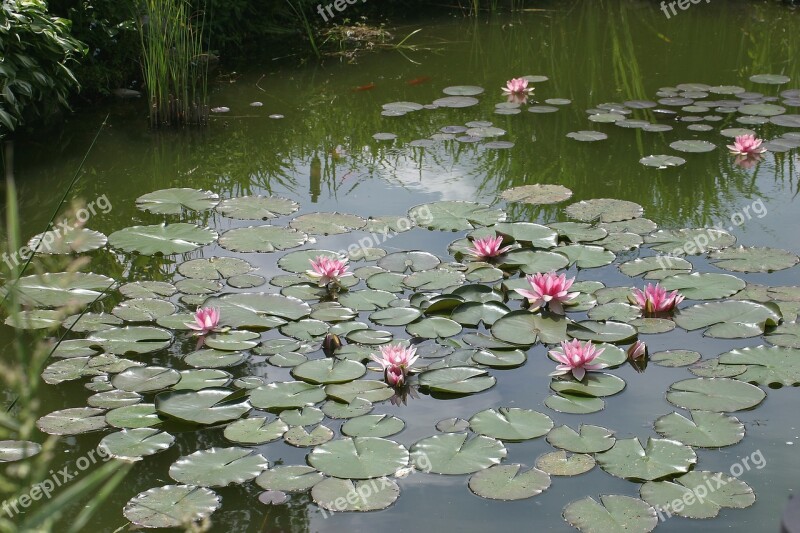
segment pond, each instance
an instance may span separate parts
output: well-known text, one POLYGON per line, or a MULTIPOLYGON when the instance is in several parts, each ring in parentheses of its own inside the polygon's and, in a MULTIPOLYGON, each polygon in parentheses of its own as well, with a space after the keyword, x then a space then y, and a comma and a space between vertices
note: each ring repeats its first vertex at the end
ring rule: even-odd
MULTIPOLYGON (((143 101, 120 101, 74 115, 60 133, 16 143, 16 170, 26 239, 42 231, 106 116, 71 195, 97 207, 85 226, 110 237, 110 244, 89 252, 91 271, 125 284, 154 280, 176 286, 158 295, 139 285, 115 288, 90 310, 121 316, 69 335, 154 369, 155 377, 134 369, 110 377, 112 385, 142 392, 144 406, 109 415, 107 428, 66 436, 58 445, 56 464, 70 464, 120 427, 157 427, 173 435, 139 461, 90 524, 98 532, 128 526, 122 509, 141 492, 182 481, 209 486, 223 502, 211 516, 210 531, 396 531, 571 530, 562 513, 585 531, 617 531, 621 512, 635 513, 635 531, 777 530, 788 497, 795 489, 800 416, 797 404, 798 313, 797 215, 800 82, 798 14, 772 2, 700 2, 667 18, 656 2, 586 1, 537 3, 537 8, 486 19, 440 18, 391 30, 400 36, 421 28, 403 47, 302 67, 267 57, 214 86, 212 107, 228 107, 201 130, 151 132, 143 101), (525 275, 553 269, 576 278, 577 305, 566 309, 571 326, 549 313, 518 312, 525 275), (414 366, 428 371, 409 378, 412 391, 389 401, 380 373, 361 366, 380 343, 413 339, 420 358, 414 366), (546 354, 565 336, 610 343, 603 358, 610 366, 582 382, 549 376, 556 364, 546 354), (162 410, 176 418, 209 415, 209 405, 225 396, 162 393, 181 377, 194 382, 174 388, 213 386, 253 391, 254 411, 235 398, 219 424, 201 428, 162 421, 148 405, 159 391, 162 410), (337 307, 303 273, 316 250, 362 250, 369 256, 355 262, 337 307), (674 320, 642 321, 625 296, 659 279, 686 295, 674 320), (697 494, 705 472, 726 474, 727 485, 684 513, 713 519, 657 516, 651 505, 671 502, 688 492, 674 481, 690 469, 683 481, 697 494), (463 252, 473 228, 479 237, 501 231, 515 247, 500 264, 477 267, 463 252), (239 333, 207 335, 206 354, 183 324, 206 298, 239 333), (366 513, 324 511, 349 492, 336 478, 378 478, 356 484, 374 493, 355 502, 388 508, 366 513), (175 461, 210 447, 253 450, 274 467, 308 464, 331 476, 320 489, 314 469, 266 471, 261 459, 202 455, 175 461), (736 159, 726 147, 743 128, 766 140, 767 152, 755 160, 736 159), (163 343, 154 330, 137 330, 154 345, 131 354, 113 334, 122 326, 167 329, 163 343), (624 361, 637 330, 652 356, 644 373, 624 361), (534 92, 524 100, 502 95, 506 80, 529 75, 534 92), (664 267, 652 256, 704 240, 711 243, 664 267), (323 355, 320 344, 331 327, 345 342, 335 365, 323 355), (649 502, 607 498, 607 514, 586 499, 603 495, 643 498, 649 502), (125 228, 164 224, 145 240, 125 228), (257 206, 229 199, 258 195, 276 197, 257 206), (277 415, 292 402, 321 408, 277 415), (127 303, 125 294, 172 302, 127 303), (216 256, 246 260, 222 262, 225 267, 202 261, 216 256), (387 417, 362 418, 343 431, 347 419, 368 413, 387 417), (270 383, 306 381, 289 392, 270 383), (191 188, 174 197, 156 190, 191 188), (547 456, 562 449, 588 455, 547 456), (240 292, 286 296, 230 297, 240 292), (675 232, 682 228, 712 228, 711 232, 675 232), (230 422, 241 416, 261 419, 252 423, 230 422), (663 154, 654 168, 641 162, 663 154), (518 189, 535 183, 562 187, 518 189), (568 467, 586 473, 559 476, 568 467)), ((85 374, 70 375, 62 359, 48 377, 59 384, 43 386, 43 412, 86 407, 88 397, 110 385, 85 374)), ((156 501, 145 498, 127 509, 129 519, 156 501)))

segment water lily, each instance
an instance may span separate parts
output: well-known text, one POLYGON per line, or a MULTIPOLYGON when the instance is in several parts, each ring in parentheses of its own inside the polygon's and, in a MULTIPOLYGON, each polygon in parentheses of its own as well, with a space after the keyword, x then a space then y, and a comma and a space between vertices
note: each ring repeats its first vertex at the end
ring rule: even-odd
POLYGON ((396 367, 390 367, 385 370, 385 377, 387 384, 393 387, 401 387, 404 385, 406 376, 403 371, 396 367))
POLYGON ((511 249, 511 246, 501 247, 504 239, 500 236, 489 236, 477 239, 472 242, 472 247, 468 248, 466 251, 477 259, 482 261, 499 256, 511 249))
POLYGON ((530 309, 534 311, 546 305, 551 312, 564 314, 563 305, 568 304, 580 293, 576 292, 568 292, 576 278, 567 279, 565 274, 558 275, 553 272, 544 274, 540 273, 527 276, 527 280, 531 286, 531 290, 523 289, 514 289, 514 291, 528 299, 530 305, 530 309))
POLYGON ((748 155, 765 153, 766 149, 762 147, 763 140, 758 138, 751 134, 741 135, 736 137, 733 145, 727 145, 732 154, 739 155, 748 155))
POLYGON ((508 80, 505 87, 501 88, 504 94, 516 94, 520 95, 527 94, 531 93, 535 89, 527 87, 529 83, 527 79, 523 78, 513 78, 515 79, 508 80))
POLYGON ((627 352, 628 358, 631 360, 635 360, 641 358, 647 354, 647 347, 645 343, 638 339, 635 343, 630 346, 627 352))
POLYGON ((556 376, 565 375, 571 373, 573 377, 581 382, 587 371, 593 371, 600 370, 608 366, 603 363, 592 363, 595 359, 603 353, 605 349, 598 349, 589 341, 583 344, 576 338, 571 341, 561 341, 561 351, 555 350, 549 351, 549 354, 560 363, 555 370, 549 376, 556 376))
POLYGON ((220 317, 220 313, 218 309, 208 307, 210 308, 199 308, 194 315, 195 323, 184 323, 187 327, 195 331, 200 335, 205 335, 217 327, 220 317))
POLYGON ((379 357, 373 354, 371 357, 373 361, 377 362, 385 370, 392 368, 399 368, 405 373, 409 372, 413 363, 419 358, 416 354, 416 348, 412 346, 406 348, 400 344, 394 345, 391 344, 380 347, 381 356, 379 357))
POLYGON ((353 274, 348 271, 347 260, 325 256, 319 256, 310 261, 313 269, 306 271, 307 275, 318 280, 319 286, 326 286, 332 283, 338 284, 342 278, 353 274))
POLYGON ((658 313, 667 313, 673 310, 684 298, 677 290, 669 293, 658 283, 656 285, 648 284, 643 291, 636 288, 633 289, 633 294, 628 297, 629 301, 633 304, 638 305, 646 315, 650 315, 658 313))

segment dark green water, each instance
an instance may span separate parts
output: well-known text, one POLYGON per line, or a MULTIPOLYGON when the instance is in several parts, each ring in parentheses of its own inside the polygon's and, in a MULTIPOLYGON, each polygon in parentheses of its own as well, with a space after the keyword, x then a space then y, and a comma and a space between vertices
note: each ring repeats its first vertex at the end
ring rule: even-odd
MULTIPOLYGON (((17 143, 17 176, 27 237, 41 231, 106 113, 111 114, 75 188, 75 196, 90 201, 105 194, 113 206, 110 213, 93 217, 88 226, 107 234, 134 224, 156 224, 164 219, 135 209, 134 199, 147 192, 180 186, 216 191, 222 198, 266 193, 293 199, 302 205, 299 214, 334 210, 363 216, 402 215, 412 206, 437 200, 470 200, 496 204, 498 193, 513 186, 536 183, 562 184, 575 192, 570 202, 545 208, 511 204, 507 208, 510 219, 548 223, 566 219, 562 208, 575 199, 621 198, 639 203, 661 228, 730 226, 731 216, 761 198, 767 212, 731 229, 741 244, 799 251, 797 151, 767 155, 755 169, 737 168, 718 131, 724 127, 738 127, 734 114, 712 124, 714 131, 688 132, 687 122, 662 135, 587 121, 585 110, 605 102, 655 98, 660 87, 691 83, 737 86, 775 96, 781 89, 800 88, 800 15, 771 2, 703 2, 667 20, 656 2, 539 2, 525 13, 486 19, 445 18, 396 29, 397 35, 423 28, 410 42, 420 49, 365 54, 354 64, 328 60, 325 65, 296 68, 265 58, 229 83, 220 83, 212 94, 212 105, 231 107, 231 113, 215 116, 209 129, 187 132, 149 132, 143 102, 120 102, 71 117, 62 133, 17 143), (537 84, 534 99, 565 98, 573 101, 553 114, 494 115, 506 79, 527 74, 548 75, 549 81, 537 84), (509 151, 442 141, 430 149, 408 148, 408 141, 429 137, 442 127, 485 119, 508 132, 502 139, 516 143, 509 151), (479 85, 487 89, 477 107, 420 111, 402 117, 381 117, 381 104, 403 100, 425 104, 441 96, 447 85, 479 85), (667 146, 673 140, 698 138, 717 143, 717 150, 705 154, 681 154, 687 165, 663 171, 645 167, 637 161, 650 154, 677 154, 667 146), (748 78, 761 73, 785 74, 794 80, 784 87, 752 84, 748 78), (610 138, 596 143, 580 143, 565 137, 572 130, 603 130, 610 138), (372 134, 391 131, 399 136, 394 142, 373 141, 372 134), (374 82, 374 90, 351 90, 374 82), (286 117, 277 121, 267 116, 276 112, 286 117), (333 156, 340 145, 345 157, 333 156)), ((325 519, 306 494, 292 496, 287 505, 266 507, 257 501, 260 489, 253 484, 217 490, 224 506, 213 515, 213 531, 570 531, 560 514, 567 502, 600 494, 638 495, 638 484, 612 477, 598 468, 575 478, 557 478, 541 496, 516 502, 481 500, 467 490, 467 476, 412 475, 399 481, 402 491, 398 502, 383 512, 341 513, 325 519)), ((406 430, 393 438, 406 446, 435 433, 436 421, 504 405, 545 411, 559 425, 585 422, 615 430, 619 438, 654 436, 653 420, 674 410, 663 397, 672 382, 692 376, 685 370, 653 366, 640 376, 627 366, 613 372, 626 380, 625 393, 607 399, 605 410, 589 416, 552 413, 542 403, 548 394, 550 368, 543 345, 534 346, 524 367, 510 371, 494 371, 499 384, 484 393, 453 401, 410 399, 407 406, 378 405, 374 412, 394 414, 406 421, 406 430)), ((721 450, 698 450, 698 469, 727 472, 741 458, 760 450, 767 465, 743 474, 759 500, 747 510, 723 510, 717 519, 697 522, 675 517, 659 525, 658 531, 776 531, 787 495, 797 488, 797 447, 800 446, 800 413, 795 388, 769 390, 767 400, 755 410, 735 414, 748 428, 741 443, 721 450)), ((225 446, 222 430, 180 434, 170 450, 144 460, 99 512, 91 528, 110 532, 125 524, 120 510, 138 492, 171 482, 166 471, 179 456, 216 445, 225 446)), ((171 279, 177 258, 135 258, 95 253, 92 269, 118 280, 171 279)), ((703 338, 700 332, 676 332, 646 337, 651 350, 698 350, 706 359, 737 347, 762 344, 760 337, 735 341, 703 338)), ((414 230, 381 244, 388 252, 419 248, 445 257, 446 246, 461 235, 414 230)), ((83 406, 89 393, 78 381, 45 388, 47 410, 83 406)), ((179 260, 217 255, 240 255, 268 278, 280 273, 274 254, 232 254, 214 244, 179 260)), ((272 464, 303 464, 306 451, 280 441, 258 447, 272 464)), ((553 449, 543 439, 508 444, 508 461, 532 465, 536 457, 553 449)), ((96 445, 97 433, 65 439, 56 463, 77 457, 96 445)), ((599 279, 609 286, 629 286, 633 282, 613 267, 578 272, 578 279, 599 279)), ((752 284, 797 285, 797 268, 767 275, 736 274, 752 284)), ((213 214, 185 215, 184 220, 211 225, 219 232, 246 224, 213 214)), ((288 372, 251 359, 248 369, 235 368, 276 381, 291 379, 288 372)), ((314 246, 336 250, 355 242, 360 233, 320 238, 314 246)), ((168 366, 190 341, 147 360, 168 366)), ((753 127, 767 140, 789 130, 767 125, 753 127)), ((692 258, 696 271, 717 271, 702 259, 692 258)), ((637 252, 619 254, 622 260, 636 258, 637 252)))

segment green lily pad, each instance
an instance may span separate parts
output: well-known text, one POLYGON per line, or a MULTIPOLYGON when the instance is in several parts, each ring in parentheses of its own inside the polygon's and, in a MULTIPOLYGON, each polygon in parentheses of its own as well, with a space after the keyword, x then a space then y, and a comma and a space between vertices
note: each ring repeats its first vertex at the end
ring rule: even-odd
MULTIPOLYGON (((558 253, 539 251, 533 251, 525 249, 519 249, 508 252, 502 259, 502 268, 518 268, 527 274, 534 274, 540 272, 544 272, 555 271, 568 266, 569 262, 565 255, 558 253)), ((524 279, 519 281, 527 286, 527 282, 524 279)))
POLYGON ((690 410, 704 410, 718 412, 730 412, 750 409, 761 403, 766 396, 763 390, 751 384, 727 378, 694 378, 673 383, 665 398, 672 404, 690 410))
POLYGON ((171 283, 154 281, 138 281, 140 282, 127 283, 119 287, 120 293, 127 298, 165 298, 174 295, 177 290, 171 283))
POLYGON ((309 361, 301 364, 293 368, 291 373, 294 378, 314 384, 345 383, 359 378, 366 373, 366 367, 362 364, 358 362, 350 360, 340 360, 328 358, 309 361))
POLYGON ((457 231, 474 229, 479 226, 489 226, 505 220, 506 214, 501 210, 490 207, 486 205, 471 202, 453 201, 442 201, 413 207, 409 212, 409 217, 417 221, 418 225, 429 229, 445 231, 457 231))
POLYGON ((352 438, 347 437, 334 440, 314 448, 307 458, 309 464, 323 473, 333 477, 357 479, 367 479, 394 474, 398 469, 408 465, 409 453, 403 446, 395 442, 381 438, 369 437, 358 437, 352 438))
POLYGON ((614 476, 635 481, 653 481, 688 472, 697 461, 697 457, 692 448, 671 440, 649 438, 644 448, 637 437, 631 439, 618 439, 612 448, 605 452, 596 454, 597 463, 603 470, 614 476))
POLYGON ((112 310, 112 314, 123 320, 130 322, 150 322, 162 317, 174 313, 177 309, 175 305, 168 301, 156 299, 133 299, 123 301, 112 310))
POLYGON ((680 166, 686 163, 686 160, 680 157, 668 155, 651 155, 638 160, 642 165, 663 170, 668 168, 680 166))
POLYGON ((788 76, 775 74, 760 74, 756 75, 750 76, 749 80, 754 83, 776 85, 781 85, 787 83, 792 80, 788 76))
POLYGON ((285 466, 276 466, 261 473, 255 480, 256 484, 267 490, 276 490, 284 492, 305 492, 324 479, 324 475, 309 466, 301 465, 287 465, 285 466))
POLYGON ((64 327, 74 332, 79 333, 92 332, 110 329, 122 325, 122 320, 115 316, 107 313, 89 313, 81 315, 74 315, 65 319, 63 322, 64 327))
POLYGON ((418 465, 425 464, 429 465, 428 470, 433 473, 454 475, 465 474, 470 474, 500 463, 507 454, 507 450, 499 440, 481 435, 469 439, 467 433, 445 433, 425 438, 412 445, 410 449, 412 464, 418 465))
POLYGON ((218 235, 215 231, 192 224, 184 223, 167 224, 147 226, 133 226, 112 233, 109 237, 109 244, 113 247, 131 253, 137 253, 149 256, 159 254, 167 255, 187 253, 209 244, 217 240, 218 235))
POLYGON ((225 351, 238 351, 250 349, 258 345, 259 334, 248 331, 232 331, 225 333, 221 333, 213 335, 205 340, 205 345, 213 349, 225 351))
POLYGON ((535 463, 536 467, 552 476, 575 476, 589 471, 594 468, 596 463, 591 455, 581 454, 577 454, 567 455, 567 452, 563 450, 542 454, 537 458, 535 463))
POLYGON ((643 213, 643 209, 640 205, 628 201, 612 199, 593 199, 586 201, 581 201, 568 206, 565 210, 566 214, 571 218, 585 222, 613 222, 627 220, 640 217, 643 213))
POLYGON ((588 414, 600 411, 605 408, 605 404, 604 399, 567 393, 559 393, 547 397, 544 402, 546 406, 558 412, 573 414, 588 414))
POLYGON ((555 379, 551 382, 550 387, 554 392, 594 397, 596 398, 615 395, 624 390, 626 385, 624 380, 614 375, 610 374, 595 372, 589 372, 581 382, 572 378, 563 378, 555 379))
POLYGON ((727 298, 745 288, 746 283, 737 277, 725 274, 707 273, 693 273, 691 274, 680 274, 663 278, 660 283, 668 291, 677 290, 687 298, 695 300, 710 300, 727 298))
POLYGON ((581 131, 571 132, 566 135, 566 136, 575 140, 585 142, 590 142, 604 140, 608 138, 608 135, 602 132, 591 130, 579 130, 581 131))
POLYGON ((728 416, 721 413, 706 411, 691 411, 691 420, 676 412, 658 418, 654 425, 655 431, 666 438, 675 440, 690 446, 706 448, 718 448, 735 444, 742 440, 745 434, 745 427, 737 418, 728 416))
POLYGON ((563 516, 568 523, 583 533, 603 533, 623 531, 634 533, 648 533, 656 528, 658 521, 655 509, 645 502, 639 499, 620 495, 600 495, 601 504, 589 497, 569 503, 564 509, 563 516))
POLYGON ((169 331, 160 328, 150 327, 126 327, 124 328, 113 328, 92 333, 87 339, 94 345, 102 347, 106 352, 122 355, 128 353, 144 354, 160 350, 167 347, 172 343, 173 337, 169 331))
POLYGON ((183 360, 188 365, 198 368, 205 368, 209 369, 216 368, 224 368, 239 365, 248 359, 247 354, 240 352, 234 352, 211 349, 203 349, 186 355, 183 360))
POLYGON ((761 247, 741 247, 735 248, 730 248, 710 254, 711 262, 716 266, 725 270, 737 272, 773 272, 791 268, 800 262, 800 258, 795 254, 786 250, 761 247))
POLYGON ((4 463, 17 461, 37 455, 41 450, 41 445, 37 443, 29 441, 11 440, 0 441, 0 463, 4 463))
POLYGON ((538 495, 548 488, 551 484, 550 475, 536 468, 523 469, 521 464, 506 464, 504 465, 495 465, 474 474, 470 477, 468 484, 470 490, 475 494, 483 498, 497 500, 519 500, 528 498, 538 495))
POLYGON ((187 188, 170 188, 148 193, 137 198, 136 202, 137 208, 156 214, 169 214, 180 215, 184 210, 200 212, 215 208, 219 200, 219 196, 209 191, 187 188))
POLYGON ((557 231, 560 237, 567 240, 572 243, 587 242, 593 242, 604 238, 609 234, 606 229, 594 226, 586 223, 570 222, 562 222, 560 223, 552 223, 548 226, 557 231))
POLYGON ((476 433, 505 441, 519 441, 528 440, 540 437, 548 433, 553 428, 553 422, 547 415, 531 410, 526 409, 501 407, 496 409, 487 409, 472 416, 469 421, 471 429, 476 433))
POLYGON ((428 270, 430 271, 412 273, 406 277, 401 281, 405 286, 417 291, 427 291, 442 290, 451 287, 463 284, 465 279, 463 274, 456 271, 441 269, 428 270))
POLYGON ((307 406, 300 409, 294 409, 282 411, 280 412, 279 417, 284 423, 290 426, 305 426, 319 424, 324 418, 324 413, 316 407, 307 406))
POLYGON ((521 350, 497 350, 493 351, 479 350, 472 355, 472 361, 477 364, 494 368, 504 369, 517 367, 523 365, 527 359, 526 353, 521 350))
POLYGON ((578 432, 565 425, 554 428, 547 436, 546 440, 555 447, 560 448, 575 453, 582 453, 587 454, 607 451, 614 446, 616 440, 613 436, 614 432, 602 427, 590 425, 581 424, 578 432))
POLYGON ((594 321, 584 321, 576 323, 571 323, 567 325, 567 333, 572 337, 584 341, 588 341, 624 344, 635 339, 637 332, 636 328, 628 324, 619 322, 609 321, 600 322, 594 321))
POLYGON ((766 103, 759 103, 757 104, 747 104, 740 106, 738 110, 741 114, 749 116, 767 117, 771 117, 784 114, 786 112, 786 108, 778 105, 766 103))
POLYGON ((98 448, 103 450, 107 456, 118 459, 130 461, 137 461, 147 456, 166 450, 174 443, 175 437, 165 432, 151 428, 134 428, 132 429, 124 429, 118 432, 107 435, 98 443, 98 448))
POLYGON ((391 333, 386 331, 379 331, 368 329, 357 329, 347 334, 346 337, 348 341, 360 344, 373 345, 385 344, 391 341, 393 337, 391 333))
POLYGON ((627 276, 634 277, 645 274, 644 279, 660 280, 676 274, 688 274, 693 269, 692 264, 684 259, 676 257, 672 257, 650 256, 645 258, 640 258, 624 263, 619 266, 620 271, 627 276))
POLYGON ((526 311, 515 311, 508 314, 494 323, 491 330, 493 336, 500 340, 517 345, 533 345, 538 341, 549 344, 555 344, 567 339, 567 331, 568 319, 557 315, 546 316, 526 311))
POLYGON ((432 317, 430 318, 424 318, 407 326, 406 329, 409 334, 418 337, 431 339, 452 337, 462 331, 462 327, 459 323, 449 319, 441 317, 432 317))
MULTIPOLYGON (((16 285, 17 295, 22 305, 34 307, 61 307, 69 305, 86 305, 106 297, 104 293, 115 284, 114 280, 106 276, 90 273, 74 272, 76 273, 60 272, 39 274, 20 278, 16 285)), ((6 295, 4 288, 0 290, 0 295, 6 295)))
POLYGON ((657 365, 665 367, 681 367, 690 365, 695 363, 701 359, 701 354, 697 352, 688 350, 670 350, 653 353, 649 357, 649 361, 657 365))
POLYGON ((747 365, 745 372, 735 376, 736 380, 771 386, 791 386, 800 384, 800 349, 787 348, 761 345, 759 346, 736 349, 721 355, 719 360, 722 365, 747 365))
POLYGON ((250 391, 251 404, 256 408, 271 411, 279 411, 287 409, 300 408, 313 405, 324 400, 326 396, 325 391, 321 386, 298 381, 268 383, 250 391))
POLYGON ((101 409, 84 407, 86 408, 71 408, 55 411, 42 417, 37 420, 36 425, 42 432, 52 435, 75 435, 92 431, 96 431, 105 427, 106 423, 104 415, 105 411, 101 409))
POLYGON ((289 429, 288 425, 283 420, 279 419, 270 421, 267 417, 252 417, 234 422, 225 427, 224 434, 225 438, 235 443, 250 445, 258 445, 275 441, 283 437, 285 432, 289 429))
POLYGON ((134 429, 151 427, 160 425, 164 422, 157 414, 154 404, 150 403, 140 403, 133 405, 119 407, 111 410, 106 413, 106 422, 111 426, 118 428, 134 429))
POLYGON ((496 379, 486 371, 472 367, 455 367, 451 368, 445 368, 423 372, 419 377, 419 383, 420 387, 436 392, 451 394, 473 394, 489 389, 496 383, 496 379))
POLYGON ((394 395, 394 391, 383 381, 369 380, 358 380, 348 383, 326 385, 325 390, 326 394, 331 398, 337 401, 347 403, 351 402, 357 398, 361 398, 373 402, 378 402, 386 400, 390 398, 394 395))
POLYGON ((534 184, 514 187, 504 190, 501 194, 501 198, 509 202, 518 202, 535 205, 552 204, 559 203, 570 198, 573 194, 571 190, 561 185, 545 184, 534 184))
POLYGON ((693 471, 671 481, 647 482, 640 489, 641 497, 666 516, 676 515, 688 518, 702 519, 715 518, 723 508, 746 508, 753 504, 756 499, 752 489, 744 482, 736 478, 724 474, 705 471, 693 471), (673 505, 678 500, 682 505, 673 505), (714 490, 707 489, 714 486, 714 490))
POLYGON ((763 334, 766 327, 777 325, 781 319, 780 314, 769 305, 748 301, 726 301, 702 304, 680 310, 675 316, 675 321, 678 326, 690 331, 704 328, 708 328, 704 334, 711 337, 724 338, 744 338, 756 336, 763 334))
MULTIPOLYGON (((697 229, 660 230, 645 237, 645 243, 650 244, 653 250, 674 256, 693 255, 719 250, 729 247, 736 243, 736 238, 728 232, 722 230, 701 228, 697 229)), ((666 258, 665 263, 668 268, 673 268, 666 258)))
POLYGON ((292 220, 289 225, 293 229, 313 235, 332 235, 348 233, 362 228, 366 225, 366 221, 360 217, 354 215, 337 213, 313 213, 302 215, 292 220))
POLYGON ((594 307, 588 311, 588 317, 595 321, 603 321, 610 320, 629 323, 641 315, 641 309, 632 305, 620 302, 615 302, 594 307))
POLYGON ((408 271, 419 272, 434 268, 441 264, 441 260, 434 255, 427 252, 415 251, 399 252, 386 255, 377 262, 377 266, 391 272, 404 273, 408 271))
POLYGON ((170 477, 180 483, 210 487, 223 487, 233 484, 240 484, 255 478, 270 465, 265 458, 251 449, 237 447, 219 448, 215 447, 204 450, 200 450, 186 456, 182 456, 170 466, 169 473, 170 477))
POLYGON ((341 430, 344 435, 355 437, 387 437, 400 432, 404 428, 405 424, 402 420, 396 417, 384 414, 376 414, 374 415, 366 415, 349 419, 345 424, 343 424, 341 430))
POLYGON ((370 413, 374 407, 373 403, 361 397, 356 397, 351 401, 346 403, 332 400, 327 401, 322 405, 321 409, 326 416, 333 419, 347 419, 361 416, 370 413))
POLYGON ((107 238, 103 233, 85 228, 72 228, 62 232, 59 227, 59 231, 49 231, 35 235, 27 243, 28 248, 38 254, 58 255, 77 254, 87 252, 101 248, 107 244, 107 238))
POLYGON ((112 383, 115 388, 126 391, 139 393, 159 391, 165 389, 174 385, 180 381, 181 377, 179 372, 173 369, 156 366, 146 366, 144 367, 136 367, 130 368, 118 374, 112 379, 112 383))
POLYGON ((242 220, 266 220, 288 215, 292 214, 299 209, 299 205, 295 202, 288 199, 275 196, 245 196, 222 200, 216 207, 217 211, 226 217, 242 220))
POLYGON ((774 345, 789 348, 795 348, 800 349, 800 323, 794 322, 782 324, 771 330, 765 335, 765 340, 774 345))
POLYGON ((577 266, 579 268, 595 268, 607 265, 612 263, 616 257, 615 254, 599 246, 578 244, 572 244, 574 245, 562 246, 553 249, 553 251, 565 255, 569 260, 569 264, 577 266))
POLYGON ((196 391, 192 390, 182 390, 159 393, 155 398, 155 405, 158 415, 189 424, 212 425, 239 419, 252 409, 243 392, 219 387, 213 387, 196 391))
POLYGON ((348 479, 327 478, 314 485, 311 491, 312 500, 320 507, 329 511, 342 512, 348 511, 355 512, 366 512, 384 509, 392 505, 399 498, 400 488, 395 482, 387 478, 382 478, 379 483, 372 481, 359 481, 348 479))
POLYGON ((385 326, 402 326, 410 323, 422 316, 422 312, 415 308, 390 308, 381 310, 374 312, 369 316, 370 320, 377 324, 385 326))
POLYGON ((293 228, 286 228, 279 226, 263 225, 229 230, 219 238, 219 245, 223 248, 236 252, 256 252, 265 253, 285 250, 299 247, 308 241, 308 235, 293 228))
POLYGON ((143 398, 140 394, 132 392, 124 391, 114 389, 104 392, 99 392, 89 397, 86 401, 90 407, 95 407, 105 409, 111 409, 124 406, 133 405, 141 402, 143 398))
POLYGON ((137 526, 150 528, 183 527, 188 523, 201 521, 209 517, 221 504, 220 498, 212 491, 206 488, 189 485, 168 485, 142 492, 127 502, 123 511, 124 517, 137 526))
POLYGON ((220 311, 220 325, 235 328, 271 328, 283 325, 286 320, 297 320, 307 317, 310 313, 310 306, 301 300, 292 297, 265 293, 236 293, 206 300, 205 306, 216 308, 220 311))
POLYGON ((187 278, 209 280, 216 280, 229 278, 233 276, 245 274, 252 270, 252 266, 247 262, 241 259, 229 257, 213 257, 205 258, 195 259, 182 263, 178 266, 178 272, 183 276, 187 278))
POLYGON ((712 151, 716 149, 716 145, 710 142, 702 140, 680 140, 670 143, 670 147, 675 150, 682 152, 693 153, 703 153, 712 151))
POLYGON ((729 365, 720 364, 719 358, 713 358, 698 363, 689 368, 689 371, 696 376, 712 378, 719 377, 734 377, 741 374, 747 369, 747 365, 737 365, 727 364, 729 365))

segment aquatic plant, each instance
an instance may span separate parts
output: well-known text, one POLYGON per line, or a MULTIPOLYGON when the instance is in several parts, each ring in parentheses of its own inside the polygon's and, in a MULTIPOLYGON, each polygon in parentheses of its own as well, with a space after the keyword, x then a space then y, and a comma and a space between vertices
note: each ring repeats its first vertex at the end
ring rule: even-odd
POLYGON ((607 366, 603 363, 593 363, 597 357, 603 354, 604 349, 599 349, 595 348, 592 342, 581 343, 577 338, 570 341, 561 341, 561 350, 552 350, 548 353, 560 363, 555 371, 550 374, 552 376, 560 376, 571 373, 573 377, 581 382, 587 372, 601 370, 607 366))
POLYGON ((564 313, 564 305, 568 305, 578 296, 578 292, 569 292, 576 278, 567 279, 565 274, 558 275, 554 272, 548 273, 537 273, 533 275, 528 275, 526 279, 530 285, 530 289, 514 289, 515 292, 528 299, 531 310, 535 311, 545 306, 552 312, 562 314, 564 313))
POLYGON ((486 237, 473 240, 472 246, 466 250, 467 252, 478 260, 488 260, 499 256, 505 253, 513 247, 511 245, 503 247, 503 236, 488 236, 486 237))
POLYGON ((218 325, 220 317, 219 309, 214 308, 199 308, 194 315, 194 322, 186 323, 186 327, 196 331, 198 335, 204 335, 214 330, 218 325))
POLYGON ((662 313, 668 313, 672 311, 683 301, 684 297, 676 290, 670 293, 658 283, 654 284, 648 284, 643 291, 637 288, 633 288, 633 294, 628 297, 630 302, 640 307, 643 313, 647 315, 652 315, 662 313))
POLYGON ((531 87, 528 87, 529 81, 525 78, 515 78, 507 81, 506 86, 501 89, 505 95, 518 95, 516 96, 531 94, 535 89, 531 87))
POLYGON ((727 147, 733 155, 747 156, 754 156, 766 152, 766 148, 762 146, 763 140, 758 138, 751 134, 742 135, 736 136, 733 145, 727 145, 727 147))
POLYGON ((309 259, 312 268, 306 271, 306 274, 317 281, 321 287, 331 285, 339 285, 343 277, 352 276, 352 273, 348 272, 347 260, 326 256, 318 256, 314 259, 309 259))

